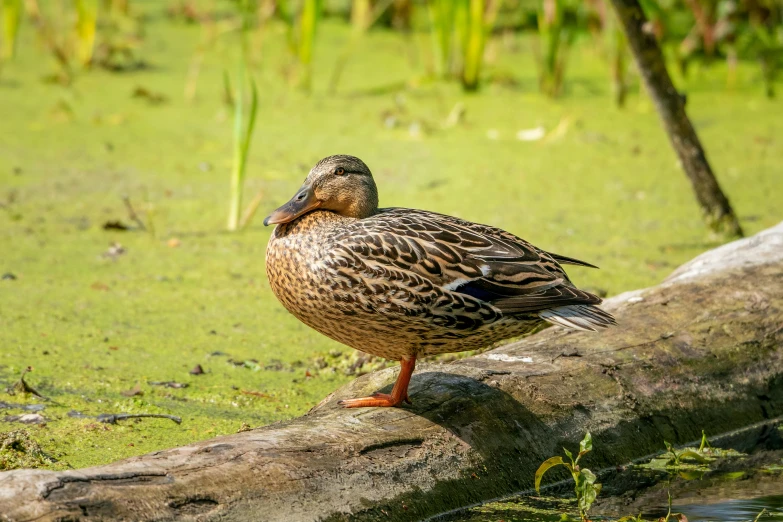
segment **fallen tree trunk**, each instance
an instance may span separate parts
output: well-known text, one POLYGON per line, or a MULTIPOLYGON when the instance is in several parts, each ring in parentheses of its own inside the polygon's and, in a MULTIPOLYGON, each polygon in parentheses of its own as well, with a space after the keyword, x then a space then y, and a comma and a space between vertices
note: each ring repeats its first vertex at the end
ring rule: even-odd
POLYGON ((783 223, 763 233, 708 252, 682 267, 660 286, 621 295, 606 301, 621 326, 596 335, 554 328, 477 356, 442 365, 424 365, 413 377, 410 391, 414 404, 406 408, 342 410, 335 402, 392 385, 395 370, 391 369, 364 376, 334 393, 305 416, 286 422, 87 469, 62 472, 19 470, 0 474, 0 518, 4 520, 343 520, 413 520, 532 487, 535 470, 542 461, 579 441, 586 430, 593 432, 594 450, 587 458, 592 469, 617 465, 659 450, 665 440, 677 444, 699 438, 702 428, 712 435, 783 414, 783 228, 783 223))

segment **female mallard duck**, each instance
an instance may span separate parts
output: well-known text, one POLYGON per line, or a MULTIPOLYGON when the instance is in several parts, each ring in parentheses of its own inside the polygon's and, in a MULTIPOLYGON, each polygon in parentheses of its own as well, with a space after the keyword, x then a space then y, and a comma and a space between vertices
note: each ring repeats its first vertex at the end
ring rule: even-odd
POLYGON ((377 393, 370 397, 340 401, 344 407, 395 406, 408 399, 407 390, 417 356, 477 349, 497 341, 530 333, 546 321, 579 330, 593 330, 615 324, 613 317, 596 306, 602 299, 574 287, 560 264, 593 265, 544 251, 504 230, 426 211, 400 208, 379 209, 377 189, 369 168, 360 159, 342 154, 325 158, 315 165, 294 197, 264 220, 264 225, 277 224, 267 247, 266 271, 273 291, 284 306, 301 321, 330 338, 367 353, 401 362, 402 369, 390 395, 377 393))

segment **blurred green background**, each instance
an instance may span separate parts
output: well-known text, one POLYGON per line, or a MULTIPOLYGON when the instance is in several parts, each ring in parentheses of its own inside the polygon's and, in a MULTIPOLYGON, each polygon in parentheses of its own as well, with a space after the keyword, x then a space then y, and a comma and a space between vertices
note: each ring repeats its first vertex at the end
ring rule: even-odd
MULTIPOLYGON (((375 173, 383 205, 424 208, 502 227, 543 248, 598 264, 602 270, 569 269, 576 284, 606 296, 659 282, 679 264, 723 241, 707 231, 692 193, 638 77, 608 2, 483 0, 381 1, 2 0, 0 116, 0 391, 0 433, 24 431, 30 452, 0 451, 0 470, 26 465, 59 468, 92 465, 300 415, 344 382, 381 364, 326 339, 289 316, 269 290, 264 271, 264 252, 269 233, 260 219, 291 196, 316 160, 336 152, 361 156, 375 173), (83 416, 122 413, 167 413, 182 417, 182 425, 163 419, 130 419, 111 426, 83 416), (13 387, 28 366, 24 380, 49 401, 13 387)), ((748 235, 777 223, 783 215, 783 110, 775 95, 783 45, 780 1, 647 0, 643 3, 708 156, 748 235)))

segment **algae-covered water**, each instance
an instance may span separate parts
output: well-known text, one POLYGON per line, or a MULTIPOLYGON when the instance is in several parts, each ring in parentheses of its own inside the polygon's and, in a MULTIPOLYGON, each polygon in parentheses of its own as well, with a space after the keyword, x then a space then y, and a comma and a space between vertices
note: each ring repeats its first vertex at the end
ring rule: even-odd
MULTIPOLYGON (((193 101, 185 101, 186 78, 203 39, 200 27, 169 20, 158 2, 146 2, 145 36, 136 52, 146 66, 121 72, 95 70, 79 74, 71 88, 43 82, 55 67, 28 26, 23 27, 18 57, 0 71, 0 382, 11 387, 30 366, 24 380, 48 400, 27 394, 0 393, 0 433, 24 429, 45 455, 25 461, 6 455, 3 466, 83 467, 298 416, 351 377, 351 351, 307 329, 284 311, 271 293, 264 272, 264 250, 270 232, 256 219, 241 233, 225 232, 232 148, 231 114, 223 101, 223 74, 236 66, 236 40, 225 36, 205 53, 193 101), (181 425, 161 418, 123 420, 111 425, 86 417, 109 413, 154 413, 180 416, 181 425), (138 230, 122 199, 126 196, 148 230, 138 230), (18 415, 41 415, 43 423, 23 425, 18 415), (29 404, 43 404, 41 412, 24 411, 29 404), (130 231, 105 226, 117 220, 130 231)), ((546 249, 596 263, 602 270, 570 269, 576 284, 609 295, 659 282, 676 266, 718 243, 706 231, 687 183, 650 104, 636 84, 623 111, 612 106, 607 67, 594 45, 576 45, 567 74, 567 94, 559 101, 548 100, 538 95, 531 39, 511 34, 490 43, 485 87, 476 95, 464 95, 457 86, 425 79, 422 68, 426 36, 404 38, 381 29, 369 33, 349 61, 337 94, 327 94, 326 86, 333 66, 350 33, 344 25, 328 21, 319 29, 311 95, 289 88, 279 72, 289 63, 283 27, 272 23, 253 54, 260 108, 249 161, 246 202, 261 191, 261 217, 291 196, 313 163, 325 155, 344 152, 362 157, 374 171, 383 205, 425 208, 503 227, 546 249), (542 127, 547 137, 532 142, 518 139, 537 134, 520 132, 542 127)), ((688 108, 719 176, 748 235, 775 224, 783 217, 783 123, 781 102, 764 98, 755 65, 740 64, 736 84, 728 90, 724 65, 716 64, 677 81, 688 94, 688 108)))

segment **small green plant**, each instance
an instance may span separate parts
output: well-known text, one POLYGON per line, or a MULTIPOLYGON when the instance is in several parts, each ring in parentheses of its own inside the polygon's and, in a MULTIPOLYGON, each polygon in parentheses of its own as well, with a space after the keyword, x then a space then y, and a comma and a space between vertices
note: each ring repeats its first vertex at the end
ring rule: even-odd
POLYGON ((567 449, 563 449, 570 462, 566 462, 561 456, 551 457, 541 464, 535 475, 535 489, 540 495, 540 486, 543 475, 551 468, 561 465, 566 467, 571 474, 575 484, 575 491, 579 515, 582 521, 588 521, 588 512, 601 489, 601 484, 596 482, 596 475, 588 469, 579 466, 580 459, 592 450, 592 437, 588 431, 580 444, 579 452, 576 457, 567 449))
POLYGON ((430 33, 432 42, 434 61, 435 74, 441 77, 447 77, 451 71, 452 35, 454 28, 454 3, 448 0, 430 0, 427 2, 428 14, 430 19, 431 29, 430 33))
POLYGON ((783 26, 773 27, 768 27, 762 24, 751 24, 749 29, 743 32, 739 40, 738 45, 744 54, 754 56, 760 65, 762 78, 766 96, 771 99, 775 97, 775 83, 783 66, 783 26))
MULTIPOLYGON (((248 75, 247 70, 247 37, 250 25, 249 21, 252 14, 251 2, 246 2, 242 8, 243 22, 241 36, 241 51, 239 62, 236 89, 233 95, 234 129, 233 138, 234 144, 233 163, 231 175, 231 192, 227 230, 236 231, 246 220, 240 221, 244 183, 248 155, 255 125, 258 102, 257 88, 254 80, 250 78, 251 100, 247 116, 248 120, 247 126, 244 124, 245 112, 245 101, 247 94, 248 75)), ((227 73, 224 78, 225 92, 231 92, 227 73)))
POLYGON ((689 480, 700 477, 709 469, 709 463, 720 458, 741 457, 745 455, 737 450, 716 448, 711 446, 705 432, 702 429, 702 438, 698 448, 687 448, 677 449, 664 440, 666 451, 658 457, 652 459, 649 463, 638 466, 667 473, 667 515, 659 520, 666 522, 672 519, 681 521, 687 519, 682 513, 672 513, 671 481, 677 476, 689 480))
POLYGON ((468 91, 477 90, 479 83, 479 74, 484 61, 484 50, 487 38, 494 26, 501 2, 497 0, 430 0, 427 4, 431 27, 431 32, 435 69, 435 74, 443 78, 455 78, 460 80, 464 89, 468 91))
POLYGON ((573 39, 573 35, 564 22, 564 6, 562 0, 543 0, 537 15, 539 40, 538 60, 539 66, 539 87, 541 92, 551 97, 558 97, 562 91, 563 81, 567 54, 573 39))
POLYGON ((668 442, 664 441, 666 452, 646 463, 639 466, 640 467, 664 471, 673 471, 682 475, 684 470, 692 472, 682 478, 690 478, 693 472, 702 473, 709 469, 709 463, 719 458, 741 457, 745 454, 732 449, 724 449, 712 447, 709 443, 706 435, 703 431, 699 448, 688 447, 680 449, 675 448, 668 442))
POLYGON ((143 62, 137 59, 134 53, 142 37, 142 17, 130 15, 127 4, 120 0, 107 1, 89 0, 75 0, 71 2, 49 2, 39 8, 35 0, 26 1, 28 18, 35 29, 39 39, 58 67, 57 71, 46 77, 48 81, 68 86, 72 83, 79 68, 99 67, 112 71, 125 70, 141 66, 143 62))
POLYGON ((323 10, 323 0, 301 0, 297 2, 283 2, 278 5, 287 24, 288 47, 298 63, 298 70, 295 79, 295 83, 304 90, 310 91, 312 83, 312 62, 315 36, 323 10))
POLYGON ((663 458, 668 460, 671 465, 678 467, 682 465, 683 459, 695 461, 699 463, 706 463, 707 459, 701 454, 701 449, 697 450, 690 448, 685 448, 678 450, 674 448, 671 444, 664 440, 664 444, 667 450, 663 458))
POLYGON ((767 509, 765 508, 763 508, 761 512, 758 513, 753 522, 758 522, 758 521, 761 517, 767 513, 767 509))

